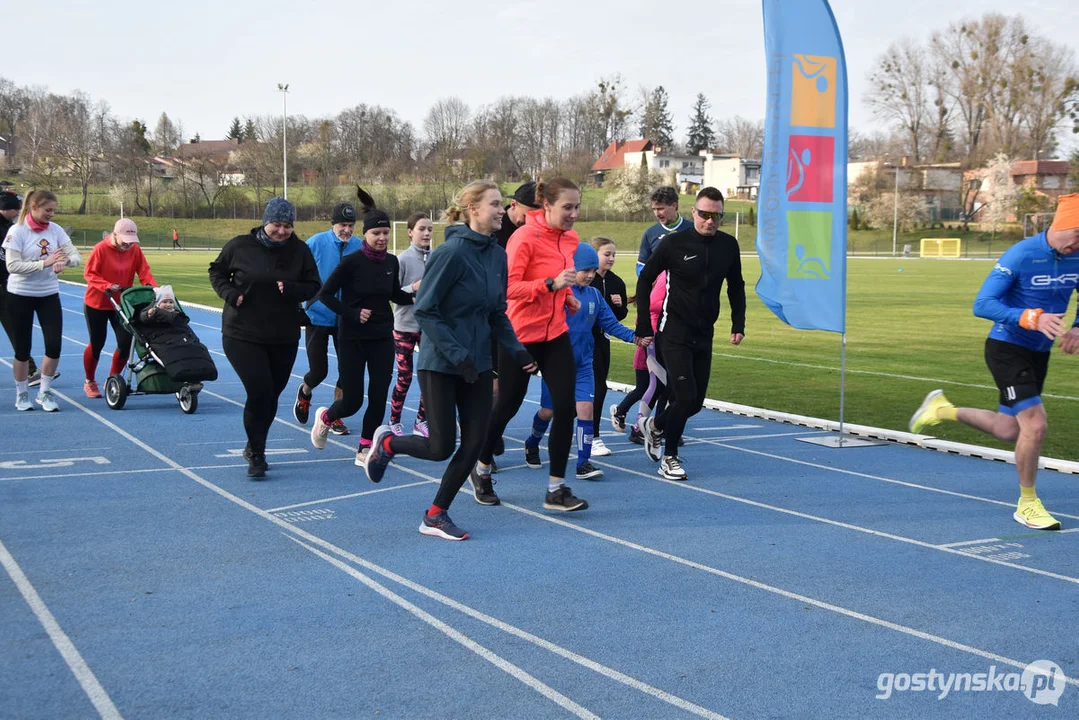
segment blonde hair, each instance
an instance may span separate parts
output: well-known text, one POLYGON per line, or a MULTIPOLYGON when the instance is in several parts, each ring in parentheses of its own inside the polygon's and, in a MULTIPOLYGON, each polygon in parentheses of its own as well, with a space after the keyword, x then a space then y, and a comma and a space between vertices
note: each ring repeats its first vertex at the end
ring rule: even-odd
POLYGON ((451 223, 463 222, 468 223, 468 208, 470 204, 479 202, 484 194, 490 190, 500 191, 499 186, 491 180, 480 180, 469 183, 458 192, 451 207, 447 209, 443 215, 444 220, 451 223))
POLYGON ((57 196, 53 192, 46 190, 32 190, 27 194, 17 220, 17 224, 24 224, 26 215, 33 209, 37 209, 48 202, 58 202, 57 196))
POLYGON ((616 245, 614 240, 605 236, 596 236, 591 241, 592 247, 598 251, 602 248, 608 245, 616 245))

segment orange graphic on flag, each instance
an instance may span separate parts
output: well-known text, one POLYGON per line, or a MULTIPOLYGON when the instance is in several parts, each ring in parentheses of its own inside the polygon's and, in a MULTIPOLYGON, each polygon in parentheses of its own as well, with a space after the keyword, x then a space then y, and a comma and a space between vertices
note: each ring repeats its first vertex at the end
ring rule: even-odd
POLYGON ((836 108, 837 61, 835 57, 802 55, 794 55, 792 76, 791 125, 797 127, 835 128, 836 108))

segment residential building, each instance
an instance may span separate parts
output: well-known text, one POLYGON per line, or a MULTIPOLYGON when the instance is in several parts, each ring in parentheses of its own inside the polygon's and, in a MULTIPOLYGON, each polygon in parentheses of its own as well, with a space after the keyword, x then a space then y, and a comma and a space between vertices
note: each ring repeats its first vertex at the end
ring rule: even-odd
MULTIPOLYGON (((626 153, 639 153, 653 150, 653 142, 647 139, 621 140, 612 141, 592 166, 592 174, 597 184, 601 186, 607 173, 614 169, 624 167, 626 163, 625 157, 626 153)), ((638 154, 637 161, 639 168, 640 158, 638 154)))
POLYGON ((847 166, 847 176, 848 188, 862 181, 864 173, 877 171, 882 176, 877 180, 891 192, 897 181, 901 191, 915 191, 922 195, 930 222, 961 219, 963 205, 961 199, 963 173, 959 163, 939 163, 915 165, 907 165, 905 158, 899 166, 881 161, 850 162, 847 166))
MULTIPOLYGON (((1076 184, 1070 177, 1071 166, 1067 160, 1026 160, 1013 162, 1010 171, 1010 180, 1012 184, 1033 190, 1037 194, 1043 196, 1047 207, 1055 207, 1057 201, 1061 195, 1076 192, 1077 188, 1076 184)), ((967 171, 966 176, 969 189, 966 205, 973 221, 981 222, 981 211, 988 201, 993 189, 985 167, 967 171)), ((1023 220, 1013 214, 1008 217, 1008 222, 1018 222, 1023 220)))
POLYGON ((735 155, 715 154, 707 150, 703 150, 699 153, 703 160, 703 185, 717 188, 728 198, 755 200, 759 190, 761 174, 761 161, 757 159, 746 159, 735 155))

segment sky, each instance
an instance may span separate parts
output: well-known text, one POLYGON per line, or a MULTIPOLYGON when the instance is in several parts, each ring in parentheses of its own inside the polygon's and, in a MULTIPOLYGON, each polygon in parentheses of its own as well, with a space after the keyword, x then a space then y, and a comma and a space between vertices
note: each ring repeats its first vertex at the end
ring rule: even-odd
MULTIPOLYGON (((762 120, 765 107, 763 26, 760 0, 591 2, 587 0, 515 0, 451 3, 434 0, 320 0, 301 5, 293 0, 192 0, 179 4, 137 2, 52 0, 43 27, 16 21, 13 30, 56 35, 47 53, 31 52, 11 42, 0 60, 0 74, 20 85, 43 85, 55 92, 87 91, 95 101, 105 99, 120 119, 143 119, 152 129, 162 111, 183 124, 185 136, 223 139, 233 117, 282 113, 278 83, 289 83, 288 113, 323 118, 360 103, 390 107, 422 133, 423 116, 437 99, 457 95, 473 108, 507 95, 565 98, 592 90, 600 77, 621 73, 631 100, 637 99, 639 86, 665 86, 678 140, 683 140, 696 93, 705 93, 715 119, 735 116, 762 120)), ((935 29, 989 12, 1022 13, 1033 30, 1079 52, 1079 3, 1074 0, 911 0, 887 4, 879 0, 831 0, 844 42, 850 83, 850 127, 865 131, 880 129, 863 100, 872 63, 892 42, 907 37, 924 43, 935 29)), ((1069 136, 1066 148, 1079 147, 1069 136)))

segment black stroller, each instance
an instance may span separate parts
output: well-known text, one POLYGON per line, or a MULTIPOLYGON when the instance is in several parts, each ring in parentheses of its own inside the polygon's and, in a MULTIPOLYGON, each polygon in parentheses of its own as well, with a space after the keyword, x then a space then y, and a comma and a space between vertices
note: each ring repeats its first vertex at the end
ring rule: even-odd
MULTIPOLYGON (((166 327, 141 326, 138 320, 140 311, 155 302, 154 289, 146 285, 125 290, 117 301, 113 294, 108 293, 109 299, 118 312, 124 327, 132 336, 132 346, 127 367, 124 372, 109 376, 105 382, 104 395, 107 405, 115 411, 123 408, 129 395, 174 393, 184 414, 196 413, 198 405, 198 394, 203 388, 203 382, 217 380, 218 372, 208 350, 185 322, 166 327)), ((177 301, 176 310, 183 310, 177 301)))

